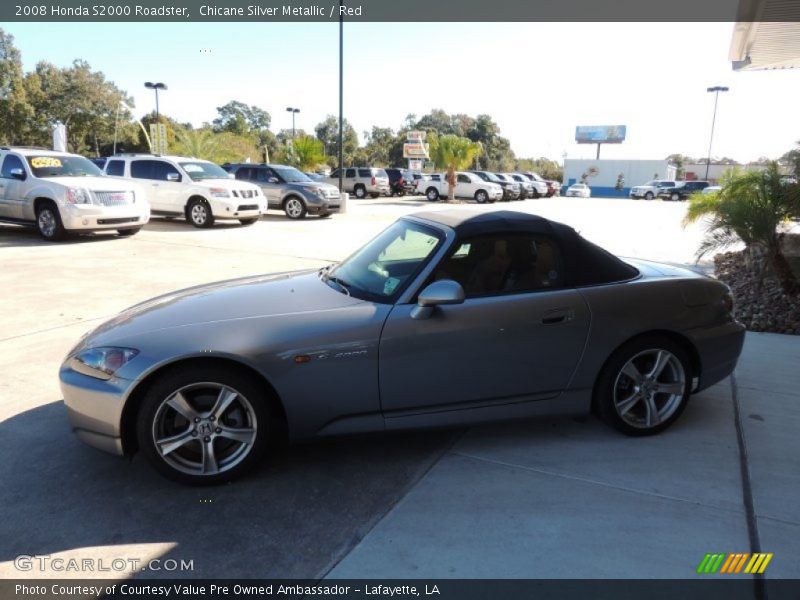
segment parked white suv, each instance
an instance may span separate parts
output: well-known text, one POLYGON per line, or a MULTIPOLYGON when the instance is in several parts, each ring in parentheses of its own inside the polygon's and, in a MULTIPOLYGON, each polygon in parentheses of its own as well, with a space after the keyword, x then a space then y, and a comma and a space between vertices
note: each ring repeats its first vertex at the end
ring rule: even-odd
POLYGON ((664 180, 652 180, 644 184, 632 187, 629 194, 630 197, 636 199, 643 198, 647 200, 651 200, 658 196, 659 192, 666 188, 670 188, 676 185, 676 181, 664 180))
POLYGON ((108 159, 105 166, 105 173, 111 177, 128 178, 141 181, 146 190, 153 214, 170 217, 183 216, 194 226, 199 228, 212 227, 216 219, 236 219, 245 225, 254 224, 267 209, 266 199, 259 187, 251 183, 236 180, 219 166, 209 161, 186 157, 143 154, 116 155, 108 159))
MULTIPOLYGON (((357 199, 362 199, 369 195, 373 198, 377 198, 381 195, 390 193, 389 177, 385 170, 381 168, 362 167, 356 168, 345 168, 342 180, 342 192, 352 193, 357 199)), ((332 185, 338 188, 339 184, 339 170, 335 169, 328 177, 323 179, 324 182, 332 185)))
POLYGON ((109 179, 89 160, 79 155, 38 149, 14 147, 0 147, 0 221, 35 226, 43 238, 53 241, 64 239, 70 232, 85 232, 101 230, 115 230, 122 236, 136 234, 149 220, 150 208, 140 187, 134 183, 109 179))
MULTIPOLYGON (((485 181, 475 174, 466 172, 456 172, 456 178, 455 197, 463 199, 474 199, 479 203, 492 203, 503 198, 503 187, 496 183, 485 181)), ((430 180, 418 182, 417 191, 424 193, 429 201, 438 201, 440 197, 446 199, 450 189, 446 181, 446 172, 432 175, 430 180)))

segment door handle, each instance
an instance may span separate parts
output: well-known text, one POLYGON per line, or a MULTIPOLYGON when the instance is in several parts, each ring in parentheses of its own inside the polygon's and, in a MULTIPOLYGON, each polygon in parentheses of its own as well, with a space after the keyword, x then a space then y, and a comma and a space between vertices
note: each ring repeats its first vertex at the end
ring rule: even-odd
POLYGON ((573 320, 575 316, 574 310, 569 308, 564 308, 560 309, 554 309, 543 314, 541 318, 541 323, 545 325, 553 325, 568 322, 573 320))

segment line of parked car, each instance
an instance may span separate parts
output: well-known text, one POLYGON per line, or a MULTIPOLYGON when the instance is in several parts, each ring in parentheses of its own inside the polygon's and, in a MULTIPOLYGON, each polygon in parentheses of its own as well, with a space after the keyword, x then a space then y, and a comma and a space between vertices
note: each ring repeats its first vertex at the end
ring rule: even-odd
MULTIPOLYGON (((189 157, 132 153, 91 160, 75 154, 30 147, 0 147, 0 221, 36 227, 43 238, 54 241, 64 239, 71 233, 111 230, 122 236, 134 235, 154 216, 169 218, 183 217, 194 227, 209 228, 219 219, 237 220, 243 225, 252 225, 270 209, 282 210, 289 219, 304 219, 308 214, 324 218, 341 210, 338 169, 326 176, 311 176, 291 166, 249 163, 227 163, 220 166, 210 161, 189 157)), ((426 174, 398 168, 348 167, 342 173, 342 190, 360 198, 417 193, 435 201, 449 194, 444 173, 426 174)), ((552 196, 558 193, 560 183, 545 180, 535 173, 497 173, 485 171, 457 172, 456 197, 486 203, 552 196)))
POLYGON ((676 201, 686 200, 691 195, 696 192, 703 192, 708 193, 722 189, 718 186, 713 186, 707 181, 685 181, 663 180, 653 180, 641 185, 632 187, 630 191, 629 196, 634 199, 639 199, 652 200, 657 197, 667 200, 676 201))

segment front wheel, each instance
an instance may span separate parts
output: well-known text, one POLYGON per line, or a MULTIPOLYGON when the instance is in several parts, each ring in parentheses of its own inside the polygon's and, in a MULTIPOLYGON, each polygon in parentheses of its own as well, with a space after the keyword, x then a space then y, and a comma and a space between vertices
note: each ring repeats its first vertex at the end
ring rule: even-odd
POLYGON ((613 354, 604 367, 595 386, 594 404, 601 417, 611 426, 628 435, 639 436, 655 434, 665 429, 678 418, 688 403, 691 387, 691 364, 687 351, 679 344, 668 338, 659 336, 648 336, 625 344, 613 354))
POLYGON ((670 200, 673 201, 678 201, 680 200, 680 196, 678 193, 674 192, 670 195, 670 200))
POLYGON ((59 211, 55 204, 50 201, 41 205, 36 212, 36 217, 37 229, 42 238, 48 241, 61 241, 67 237, 67 233, 62 222, 59 211))
POLYGON ((475 194, 475 199, 477 203, 482 204, 486 203, 488 200, 488 195, 486 191, 484 190, 478 190, 475 194))
POLYGON ((146 392, 137 417, 136 430, 139 447, 150 462, 162 475, 182 483, 205 485, 221 483, 237 478, 255 466, 265 453, 269 423, 268 405, 260 389, 252 379, 228 368, 212 367, 193 367, 173 371, 157 380, 146 392))
POLYGON ((297 197, 290 197, 284 201, 284 213, 291 219, 296 220, 303 219, 307 213, 306 205, 297 197))
POLYGON ((214 216, 208 203, 202 199, 192 199, 187 206, 187 215, 192 225, 198 228, 210 228, 214 222, 214 216))

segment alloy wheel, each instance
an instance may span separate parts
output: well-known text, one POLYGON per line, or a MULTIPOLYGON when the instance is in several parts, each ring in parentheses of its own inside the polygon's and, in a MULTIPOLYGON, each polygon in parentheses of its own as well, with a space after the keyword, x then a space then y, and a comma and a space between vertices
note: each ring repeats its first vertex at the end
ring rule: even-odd
POLYGON ((286 201, 285 211, 290 218, 296 219, 302 214, 303 210, 303 205, 297 198, 291 198, 286 201))
POLYGON ((42 235, 48 238, 53 237, 56 229, 56 220, 55 216, 50 208, 44 208, 40 210, 38 217, 38 227, 42 235))
POLYGON ((208 218, 208 212, 205 205, 198 202, 193 205, 190 212, 193 223, 197 225, 201 226, 205 224, 208 218))
POLYGON ((230 386, 211 382, 204 382, 183 386, 164 399, 155 414, 152 425, 152 440, 160 457, 173 469, 191 475, 212 476, 231 470, 243 461, 251 451, 256 440, 258 424, 253 406, 246 397, 230 386))
POLYGON ((686 394, 686 373, 680 360, 672 353, 664 349, 652 348, 637 353, 624 364, 616 378, 613 389, 613 402, 617 413, 624 422, 633 427, 643 429, 653 428, 671 417, 681 405, 686 394))

